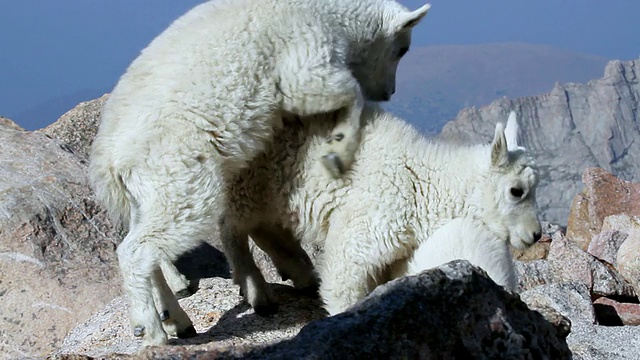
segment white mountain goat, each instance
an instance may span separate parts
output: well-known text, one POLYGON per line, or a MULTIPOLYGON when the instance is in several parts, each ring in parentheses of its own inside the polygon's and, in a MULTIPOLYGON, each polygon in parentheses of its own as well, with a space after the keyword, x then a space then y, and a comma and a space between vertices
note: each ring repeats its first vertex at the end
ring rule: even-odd
MULTIPOLYGON (((426 269, 433 268, 456 259, 465 259, 485 270, 496 283, 512 291, 517 291, 517 276, 509 246, 510 238, 503 232, 495 231, 491 224, 471 217, 459 217, 451 220, 436 230, 427 240, 422 242, 414 253, 409 262, 400 262, 396 276, 416 274, 426 269)), ((511 112, 506 125, 505 132, 508 150, 512 153, 527 151, 524 147, 519 146, 517 141, 518 129, 515 112, 511 112)), ((521 248, 529 245, 511 237, 514 247, 521 248)), ((509 221, 513 218, 511 212, 507 211, 498 216, 504 216, 501 222, 509 221)), ((515 197, 521 197, 519 187, 514 187, 510 194, 515 197)), ((533 201, 535 186, 530 189, 531 196, 533 201)), ((529 205, 534 207, 534 202, 530 200, 529 205)))
MULTIPOLYGON (((195 334, 192 323, 168 287, 161 268, 206 238, 226 206, 225 183, 264 150, 282 121, 283 115, 305 116, 341 110, 340 120, 332 123, 332 131, 324 134, 323 151, 315 160, 338 179, 349 169, 360 141, 363 100, 387 101, 395 91, 396 71, 399 61, 409 48, 412 28, 427 14, 429 4, 411 12, 394 0, 212 0, 200 4, 173 23, 145 48, 120 79, 105 105, 90 159, 90 178, 97 197, 115 217, 129 224, 129 232, 117 250, 126 293, 130 301, 130 320, 136 336, 142 337, 144 345, 166 344, 167 333, 183 337, 195 334)), ((258 314, 272 312, 271 304, 251 301, 258 314)))
POLYGON ((478 236, 478 241, 489 237, 487 246, 500 248, 508 242, 517 247, 526 247, 541 238, 541 227, 536 214, 535 191, 537 176, 531 160, 523 148, 518 148, 515 131, 505 132, 502 124, 497 124, 491 145, 464 145, 426 139, 407 123, 373 105, 365 108, 363 115, 363 137, 353 167, 343 179, 330 179, 322 175, 324 170, 315 159, 322 155, 323 136, 333 128, 328 120, 304 119, 304 127, 288 126, 278 135, 270 148, 237 176, 229 189, 230 205, 222 223, 222 234, 234 277, 251 303, 273 302, 272 296, 262 282, 263 278, 249 254, 248 235, 270 255, 279 271, 299 288, 314 286, 313 267, 302 257, 293 256, 301 251, 299 241, 324 243, 324 251, 319 260, 320 294, 330 315, 341 312, 397 273, 398 266, 407 263, 422 243, 441 242, 436 248, 450 249, 467 240, 466 235, 478 236), (468 234, 464 228, 468 223, 480 231, 468 234), (450 230, 454 239, 445 237, 450 230))
POLYGON ((515 291, 517 287, 517 276, 509 246, 509 239, 501 237, 480 221, 466 217, 453 219, 439 228, 425 241, 420 244, 409 261, 405 260, 395 266, 393 278, 406 275, 414 275, 424 270, 436 267, 457 259, 467 260, 471 263, 484 269, 493 281, 511 291, 515 291))

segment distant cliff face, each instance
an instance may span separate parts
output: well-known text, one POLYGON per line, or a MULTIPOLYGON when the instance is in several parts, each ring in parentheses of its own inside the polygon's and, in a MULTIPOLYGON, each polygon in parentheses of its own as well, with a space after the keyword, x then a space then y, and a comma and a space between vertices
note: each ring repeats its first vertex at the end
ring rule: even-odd
POLYGON ((537 197, 542 219, 566 225, 571 201, 581 187, 581 175, 586 167, 600 167, 627 181, 638 181, 640 177, 640 124, 638 118, 640 94, 640 59, 631 62, 612 61, 607 64, 603 78, 583 84, 556 84, 550 93, 538 96, 523 97, 512 100, 504 98, 478 109, 474 107, 462 110, 455 119, 444 126, 440 137, 471 141, 491 141, 495 123, 506 120, 509 111, 515 110, 518 114, 524 144, 536 154, 536 160, 540 168, 541 184, 537 197))

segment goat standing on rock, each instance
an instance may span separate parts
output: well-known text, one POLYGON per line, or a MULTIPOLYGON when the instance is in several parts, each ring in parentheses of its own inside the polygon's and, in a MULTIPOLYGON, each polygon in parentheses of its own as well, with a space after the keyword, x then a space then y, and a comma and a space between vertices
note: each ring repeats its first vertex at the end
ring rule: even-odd
MULTIPOLYGON (((129 67, 114 89, 104 107, 98 131, 92 146, 89 173, 96 195, 114 217, 129 224, 129 232, 117 250, 125 290, 130 302, 130 320, 136 336, 143 337, 143 345, 159 345, 167 342, 167 333, 181 337, 196 334, 192 323, 167 284, 161 267, 205 240, 227 206, 226 183, 263 151, 286 115, 308 116, 341 110, 341 118, 323 140, 323 150, 314 161, 335 177, 340 178, 349 170, 361 136, 361 113, 365 101, 387 101, 395 91, 395 80, 398 63, 409 47, 412 28, 427 14, 429 4, 411 12, 394 0, 212 0, 200 4, 177 20, 151 43, 129 67)), ((264 279, 236 278, 257 313, 267 314, 273 311, 272 302, 265 296, 264 279)), ((248 254, 243 242, 226 242, 231 257, 248 254)))

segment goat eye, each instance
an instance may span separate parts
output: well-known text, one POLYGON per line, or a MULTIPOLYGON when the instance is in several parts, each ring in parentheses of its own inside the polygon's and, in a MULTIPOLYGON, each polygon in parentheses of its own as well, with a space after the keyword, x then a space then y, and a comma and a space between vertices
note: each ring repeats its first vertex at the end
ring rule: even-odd
POLYGON ((397 57, 400 58, 404 56, 409 50, 409 47, 403 47, 399 49, 397 57))
POLYGON ((511 195, 515 197, 516 198, 521 198, 524 194, 524 190, 520 188, 514 187, 513 186, 510 190, 511 195))

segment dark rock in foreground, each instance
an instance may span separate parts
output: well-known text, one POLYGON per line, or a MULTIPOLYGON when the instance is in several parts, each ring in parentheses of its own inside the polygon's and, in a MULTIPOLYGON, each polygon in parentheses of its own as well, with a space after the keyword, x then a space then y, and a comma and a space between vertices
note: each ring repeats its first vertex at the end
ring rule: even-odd
MULTIPOLYGON (((507 292, 490 280, 484 272, 464 261, 454 261, 440 267, 412 276, 398 279, 377 288, 367 297, 342 314, 313 321, 305 326, 295 337, 273 344, 252 348, 245 346, 228 348, 213 343, 203 346, 169 346, 149 348, 129 357, 135 359, 272 359, 276 358, 297 359, 437 359, 497 358, 504 359, 559 359, 570 358, 571 354, 565 339, 568 329, 555 327, 539 313, 528 309, 517 295, 507 292)), ((74 359, 73 355, 58 355, 56 359, 74 359)), ((106 355, 108 359, 119 355, 106 355)))

